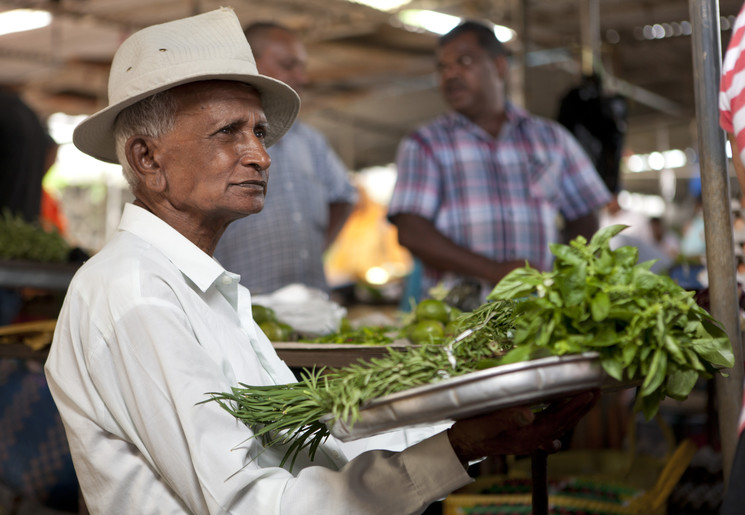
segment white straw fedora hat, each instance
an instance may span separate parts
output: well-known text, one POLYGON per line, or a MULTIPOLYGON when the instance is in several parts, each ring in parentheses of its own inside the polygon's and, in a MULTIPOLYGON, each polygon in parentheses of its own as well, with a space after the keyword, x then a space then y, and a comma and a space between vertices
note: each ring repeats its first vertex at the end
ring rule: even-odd
POLYGON ((236 15, 231 8, 221 8, 201 15, 147 27, 133 34, 121 44, 112 61, 108 87, 109 106, 82 121, 74 131, 73 142, 81 151, 103 161, 117 163, 113 130, 115 118, 125 108, 153 94, 187 83, 205 80, 231 80, 250 84, 259 91, 268 126, 265 143, 268 147, 275 142, 290 128, 299 110, 300 100, 295 91, 284 83, 258 73, 253 55, 236 15))

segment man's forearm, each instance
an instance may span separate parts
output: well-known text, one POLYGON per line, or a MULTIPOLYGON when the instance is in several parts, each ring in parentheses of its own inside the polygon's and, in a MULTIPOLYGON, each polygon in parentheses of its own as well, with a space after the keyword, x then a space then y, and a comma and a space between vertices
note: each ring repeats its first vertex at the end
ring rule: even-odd
POLYGON ((454 272, 461 275, 480 278, 495 284, 510 271, 525 264, 525 260, 518 260, 499 262, 460 246, 455 243, 435 228, 431 222, 416 215, 402 214, 394 217, 393 221, 398 229, 399 242, 424 263, 429 266, 440 270, 454 272))
POLYGON ((592 212, 577 219, 570 221, 566 221, 563 233, 563 242, 568 243, 580 235, 584 236, 588 241, 595 233, 599 228, 599 220, 596 212, 592 212))
POLYGON ((336 238, 354 209, 354 205, 350 203, 333 203, 329 205, 329 222, 326 232, 324 248, 328 248, 336 238))

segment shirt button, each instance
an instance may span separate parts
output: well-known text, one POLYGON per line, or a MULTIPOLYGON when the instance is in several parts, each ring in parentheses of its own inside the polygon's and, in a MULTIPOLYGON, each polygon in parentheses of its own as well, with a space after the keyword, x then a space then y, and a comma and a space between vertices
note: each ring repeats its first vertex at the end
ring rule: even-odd
POLYGON ((231 278, 227 276, 223 276, 221 279, 222 284, 227 285, 233 284, 231 283, 233 282, 232 278, 231 278))
POLYGON ((309 255, 309 251, 306 249, 302 249, 299 253, 299 257, 302 259, 307 259, 309 255))
POLYGON ((294 222, 298 223, 302 221, 302 214, 298 212, 294 212, 292 215, 292 218, 294 222))

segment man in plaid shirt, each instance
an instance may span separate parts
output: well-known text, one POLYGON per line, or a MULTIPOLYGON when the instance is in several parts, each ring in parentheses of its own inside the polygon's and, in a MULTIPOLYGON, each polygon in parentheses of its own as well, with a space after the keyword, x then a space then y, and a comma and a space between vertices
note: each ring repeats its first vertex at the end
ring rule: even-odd
POLYGON ((484 297, 507 272, 528 262, 532 267, 549 269, 552 259, 548 244, 581 235, 589 238, 598 228, 597 211, 611 199, 610 194, 579 143, 558 123, 533 116, 506 100, 508 68, 507 52, 489 27, 475 22, 464 22, 440 39, 436 52, 440 89, 452 111, 410 134, 400 145, 397 158, 398 178, 388 211, 389 219, 398 227, 400 243, 423 263, 422 294, 440 282, 448 289, 465 278, 480 280, 484 297))

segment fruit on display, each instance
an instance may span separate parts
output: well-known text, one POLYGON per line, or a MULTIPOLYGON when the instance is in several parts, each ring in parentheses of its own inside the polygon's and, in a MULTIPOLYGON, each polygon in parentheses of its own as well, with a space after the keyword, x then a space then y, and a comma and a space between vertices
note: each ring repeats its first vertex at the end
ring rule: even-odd
POLYGON ((419 345, 434 343, 441 343, 445 335, 443 323, 437 320, 432 320, 427 319, 418 321, 408 327, 406 334, 411 343, 419 345))
POLYGON ((444 324, 448 323, 450 320, 450 314, 451 308, 443 301, 435 299, 425 299, 418 303, 415 309, 415 315, 417 321, 431 320, 438 321, 444 324))
POLYGON ((265 322, 277 322, 277 317, 275 312, 272 308, 258 304, 252 304, 252 316, 255 322, 260 325, 265 322))
POLYGON ((290 336, 286 330, 279 322, 273 321, 264 321, 258 325, 270 341, 275 342, 281 342, 286 341, 290 336))

